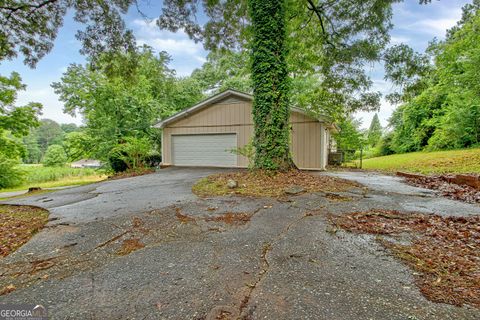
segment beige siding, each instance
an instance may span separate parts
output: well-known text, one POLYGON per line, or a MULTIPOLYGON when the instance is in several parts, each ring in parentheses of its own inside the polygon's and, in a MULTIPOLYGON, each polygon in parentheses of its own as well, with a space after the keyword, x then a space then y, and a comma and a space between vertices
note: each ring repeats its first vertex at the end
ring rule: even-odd
MULTIPOLYGON (((241 147, 250 142, 253 135, 253 121, 251 111, 251 101, 245 101, 230 97, 192 114, 188 114, 183 118, 176 121, 166 126, 163 130, 163 143, 162 147, 163 159, 163 164, 172 164, 171 153, 171 135, 190 134, 231 133, 236 133, 238 138, 237 143, 237 147, 241 147)), ((316 120, 298 112, 292 112, 290 121, 291 127, 291 151, 296 164, 299 168, 310 169, 325 169, 325 164, 327 143, 324 143, 328 137, 325 133, 325 126, 316 120)), ((239 167, 248 167, 248 160, 244 157, 238 155, 237 162, 239 167)))

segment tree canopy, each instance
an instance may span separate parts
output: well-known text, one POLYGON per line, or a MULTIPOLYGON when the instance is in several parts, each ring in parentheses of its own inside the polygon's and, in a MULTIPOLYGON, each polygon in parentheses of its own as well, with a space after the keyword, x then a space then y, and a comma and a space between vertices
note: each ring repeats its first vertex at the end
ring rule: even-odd
MULTIPOLYGON (((100 58, 95 65, 90 64, 84 65, 72 64, 64 74, 60 81, 52 85, 56 92, 64 103, 64 111, 72 115, 81 114, 85 122, 85 133, 89 136, 87 146, 92 149, 85 152, 105 161, 117 145, 125 142, 126 137, 148 138, 152 139, 152 143, 158 143, 157 132, 151 127, 158 120, 167 116, 200 100, 203 96, 199 86, 188 79, 176 78, 174 71, 167 66, 171 58, 165 53, 155 54, 151 48, 145 46, 132 52, 118 53, 100 58), (129 69, 124 68, 125 64, 130 65, 129 69)), ((75 145, 74 139, 85 138, 75 135, 68 138, 75 145)))
POLYGON ((25 64, 34 67, 41 58, 51 51, 55 39, 67 13, 72 12, 75 21, 85 25, 84 30, 78 30, 76 37, 82 44, 82 53, 94 57, 103 52, 114 52, 119 50, 132 49, 135 45, 132 33, 126 29, 122 14, 126 13, 129 7, 137 1, 131 0, 4 0, 0 5, 0 19, 2 23, 0 27, 0 61, 14 58, 21 54, 24 58, 25 64))

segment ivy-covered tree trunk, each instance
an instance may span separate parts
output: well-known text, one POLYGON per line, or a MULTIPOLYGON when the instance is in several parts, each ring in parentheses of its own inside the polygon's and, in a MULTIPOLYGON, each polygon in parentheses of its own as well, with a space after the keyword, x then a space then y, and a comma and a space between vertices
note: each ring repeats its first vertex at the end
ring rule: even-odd
POLYGON ((289 149, 289 79, 286 61, 286 37, 285 0, 248 0, 253 32, 252 54, 252 77, 254 92, 253 112, 254 130, 254 139, 253 143, 256 151, 253 168, 269 170, 288 170, 294 166, 289 149))

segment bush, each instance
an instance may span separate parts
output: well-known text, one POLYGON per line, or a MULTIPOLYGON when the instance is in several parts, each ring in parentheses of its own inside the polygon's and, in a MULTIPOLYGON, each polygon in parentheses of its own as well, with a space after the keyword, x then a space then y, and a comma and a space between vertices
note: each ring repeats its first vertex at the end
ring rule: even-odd
POLYGON ((109 156, 108 161, 112 170, 116 173, 123 172, 127 170, 128 168, 128 166, 122 158, 121 159, 117 153, 114 153, 109 156))
POLYGON ((383 136, 379 144, 379 155, 382 156, 394 154, 395 152, 392 147, 392 145, 393 133, 391 132, 383 136))
POLYGON ((62 166, 66 164, 67 160, 67 156, 63 147, 59 145, 53 145, 49 146, 44 156, 43 160, 43 164, 46 166, 62 166))
POLYGON ((145 160, 151 150, 151 144, 150 139, 146 138, 126 137, 124 143, 119 145, 113 149, 110 158, 123 161, 127 168, 128 169, 132 169, 141 168, 145 167, 145 160))
POLYGON ((2 155, 0 155, 0 188, 4 188, 13 187, 21 184, 23 181, 25 173, 20 169, 19 170, 17 160, 9 159, 2 155))

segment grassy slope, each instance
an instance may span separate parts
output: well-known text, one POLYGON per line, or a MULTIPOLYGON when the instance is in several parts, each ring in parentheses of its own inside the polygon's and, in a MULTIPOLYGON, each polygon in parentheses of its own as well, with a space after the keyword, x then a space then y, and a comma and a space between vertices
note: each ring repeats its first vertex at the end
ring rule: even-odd
POLYGON ((363 161, 363 168, 368 169, 388 171, 400 171, 419 172, 428 174, 432 173, 480 173, 480 148, 470 149, 431 152, 419 152, 393 155, 367 159, 363 161))
POLYGON ((0 189, 0 192, 7 192, 11 191, 24 190, 30 187, 37 187, 46 188, 76 185, 91 183, 106 179, 104 172, 93 169, 85 169, 65 167, 44 167, 40 165, 22 165, 21 167, 25 172, 25 182, 18 186, 12 188, 0 189))

